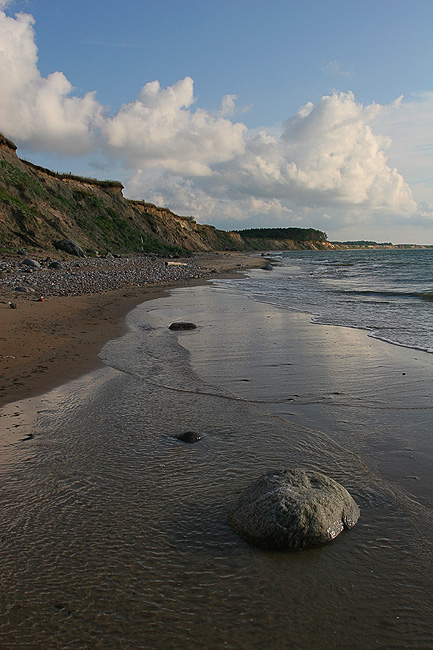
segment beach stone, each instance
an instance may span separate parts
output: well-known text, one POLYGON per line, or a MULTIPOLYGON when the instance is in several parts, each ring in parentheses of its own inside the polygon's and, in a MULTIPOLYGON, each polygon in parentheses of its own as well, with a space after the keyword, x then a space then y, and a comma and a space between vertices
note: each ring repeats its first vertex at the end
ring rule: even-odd
POLYGON ((318 472, 301 469, 286 469, 270 472, 253 482, 232 506, 228 514, 228 522, 234 531, 247 541, 261 548, 273 550, 292 550, 314 547, 330 541, 342 532, 344 528, 352 528, 356 523, 360 514, 358 505, 344 487, 332 479, 318 472))
POLYGON ((22 260, 21 264, 28 266, 30 268, 37 269, 41 269, 41 265, 38 261, 31 259, 27 258, 23 260, 22 260))
POLYGON ((189 330, 196 329, 197 325, 191 322, 173 322, 169 327, 170 330, 189 330))
POLYGON ((19 285, 14 288, 15 291, 23 293, 35 293, 35 289, 31 287, 27 286, 19 285))
POLYGON ((194 443, 200 441, 204 436, 201 434, 197 432, 191 431, 186 431, 176 436, 177 439, 183 442, 190 443, 194 443))
POLYGON ((54 243, 55 249, 62 250, 76 256, 81 257, 85 257, 85 254, 82 248, 77 243, 70 239, 64 239, 54 243))
POLYGON ((262 266, 262 270, 266 270, 270 271, 273 270, 273 266, 269 263, 262 266))
POLYGON ((58 261, 54 261, 50 263, 48 267, 50 269, 62 270, 63 269, 63 265, 58 261))

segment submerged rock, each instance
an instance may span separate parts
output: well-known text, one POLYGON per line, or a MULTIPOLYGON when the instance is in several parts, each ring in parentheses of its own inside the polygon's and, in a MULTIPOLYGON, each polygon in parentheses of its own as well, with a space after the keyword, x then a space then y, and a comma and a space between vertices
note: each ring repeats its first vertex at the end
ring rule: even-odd
POLYGON ((191 322, 173 322, 169 327, 170 330, 187 330, 196 329, 197 325, 191 322))
POLYGON ((332 540, 345 528, 353 528, 359 517, 359 507, 345 488, 332 479, 318 472, 299 469, 287 469, 268 473, 252 483, 232 507, 228 514, 228 521, 233 530, 250 543, 264 549, 299 549, 317 546, 332 540))
POLYGON ((199 441, 204 437, 202 434, 192 431, 186 431, 176 436, 177 439, 183 442, 190 443, 194 443, 199 441))

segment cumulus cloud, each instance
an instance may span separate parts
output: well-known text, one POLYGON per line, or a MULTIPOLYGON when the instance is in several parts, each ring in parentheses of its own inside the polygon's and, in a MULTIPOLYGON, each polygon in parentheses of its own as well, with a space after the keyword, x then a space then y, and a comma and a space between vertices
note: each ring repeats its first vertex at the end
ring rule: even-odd
POLYGON ((173 175, 164 170, 138 170, 126 182, 126 190, 129 197, 139 199, 145 196, 147 201, 163 206, 169 207, 178 214, 191 215, 200 221, 244 221, 259 216, 266 216, 271 217, 274 223, 284 223, 289 219, 294 222, 299 219, 290 208, 284 206, 276 199, 262 199, 251 196, 244 196, 234 200, 223 192, 213 194, 199 187, 196 179, 188 179, 173 175))
POLYGON ((244 153, 228 162, 224 167, 216 169, 211 177, 202 181, 199 185, 214 196, 229 195, 235 200, 246 195, 266 199, 277 199, 284 205, 290 206, 355 207, 371 211, 412 215, 417 208, 410 189, 396 169, 388 165, 385 150, 390 140, 373 133, 370 124, 384 108, 376 104, 365 107, 356 102, 351 93, 341 93, 323 97, 316 105, 309 103, 299 109, 296 115, 283 122, 279 136, 262 131, 248 136, 244 153))
POLYGON ((92 148, 92 137, 102 118, 102 107, 97 103, 94 93, 88 93, 82 98, 71 96, 74 89, 72 85, 61 72, 54 72, 43 79, 38 69, 37 49, 34 38, 33 19, 30 15, 21 13, 13 18, 0 11, 0 78, 1 82, 0 105, 0 128, 10 137, 32 149, 51 149, 64 153, 80 154, 92 148))
POLYGON ((166 89, 161 89, 158 81, 147 83, 142 89, 136 101, 122 106, 114 117, 107 119, 101 130, 109 154, 121 157, 128 166, 144 169, 156 167, 162 167, 175 173, 190 176, 210 175, 212 164, 223 163, 243 153, 245 141, 246 126, 240 123, 233 123, 229 120, 221 117, 214 117, 207 111, 201 109, 191 110, 195 101, 193 93, 193 81, 189 76, 166 89))
POLYGON ((340 221, 350 224, 366 222, 379 217, 398 216, 400 220, 411 218, 418 209, 410 188, 396 169, 389 166, 386 155, 389 139, 374 133, 371 124, 399 110, 399 100, 391 106, 370 105, 365 107, 357 102, 351 93, 342 93, 324 97, 316 104, 309 103, 299 109, 296 115, 283 122, 279 134, 261 130, 256 133, 246 133, 244 151, 224 163, 212 165, 212 173, 201 177, 179 175, 169 181, 167 174, 150 176, 138 171, 131 182, 127 182, 127 191, 136 197, 145 196, 187 214, 222 225, 226 222, 250 220, 280 222, 297 219, 309 219, 322 213, 322 221, 331 222, 330 211, 340 221))
MULTIPOLYGON (((235 95, 224 95, 220 109, 213 113, 196 106, 193 81, 189 76, 164 89, 157 80, 145 83, 136 100, 123 104, 112 116, 97 100, 93 91, 78 97, 69 80, 59 71, 44 77, 39 73, 33 18, 22 13, 12 17, 0 10, 0 130, 25 148, 78 155, 92 151, 104 156, 106 161, 118 160, 130 176, 126 183, 126 195, 146 199, 213 223, 256 219, 273 223, 311 217, 314 211, 330 222, 334 213, 348 222, 359 222, 377 215, 395 215, 402 219, 411 218, 418 210, 410 187, 388 157, 393 150, 390 139, 381 134, 389 132, 398 139, 398 123, 412 123, 416 115, 422 115, 424 126, 431 115, 432 95, 405 106, 400 99, 388 106, 373 104, 364 107, 351 93, 335 93, 300 107, 296 114, 282 122, 278 131, 264 128, 253 132, 233 118, 237 112, 235 95)), ((420 128, 418 144, 426 143, 420 128)), ((0 9, 6 6, 6 0, 0 0, 0 9)))
POLYGON ((384 111, 378 115, 375 121, 375 127, 382 131, 386 130, 390 137, 389 160, 398 163, 400 170, 411 183, 418 183, 428 181, 432 182, 433 154, 433 92, 422 92, 411 96, 405 101, 400 97, 397 103, 398 110, 384 111))

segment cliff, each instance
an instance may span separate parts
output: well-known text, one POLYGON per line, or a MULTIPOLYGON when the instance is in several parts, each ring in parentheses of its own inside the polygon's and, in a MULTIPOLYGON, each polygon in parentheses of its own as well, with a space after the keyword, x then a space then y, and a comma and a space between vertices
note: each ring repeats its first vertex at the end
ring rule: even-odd
POLYGON ((104 253, 108 250, 119 253, 134 252, 154 253, 164 255, 183 255, 196 251, 225 250, 277 250, 303 248, 329 247, 328 242, 302 242, 302 246, 291 240, 243 237, 242 232, 226 232, 209 225, 198 224, 192 217, 179 216, 168 210, 143 201, 128 200, 124 197, 122 184, 115 181, 104 181, 65 174, 60 174, 20 159, 17 155, 15 144, 0 134, 0 251, 11 252, 19 248, 24 248, 50 252, 54 250, 53 242, 66 238, 73 239, 89 252, 94 250, 104 253))

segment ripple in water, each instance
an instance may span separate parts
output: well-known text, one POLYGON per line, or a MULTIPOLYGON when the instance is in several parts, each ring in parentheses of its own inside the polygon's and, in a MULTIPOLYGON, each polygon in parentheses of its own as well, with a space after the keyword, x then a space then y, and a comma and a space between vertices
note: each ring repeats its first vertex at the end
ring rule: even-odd
MULTIPOLYGON (((430 648, 431 574, 426 569, 430 562, 431 520, 427 511, 377 478, 358 455, 317 430, 293 423, 223 385, 203 380, 192 368, 184 344, 190 334, 174 335, 166 330, 165 310, 185 308, 185 296, 157 302, 164 310, 148 313, 149 305, 135 311, 130 321, 134 329, 125 337, 107 345, 103 354, 109 367, 42 397, 30 442, 15 442, 2 472, 1 513, 2 574, 0 648, 64 649, 203 648, 209 649, 308 648, 430 648), (244 543, 226 524, 227 507, 250 481, 267 470, 289 465, 323 471, 344 484, 361 507, 361 518, 356 527, 325 547, 298 553, 263 552, 244 543), (198 444, 185 445, 174 437, 181 430, 196 430, 206 434, 198 444)), ((223 347, 229 333, 213 327, 213 347, 206 346, 210 356, 223 347)), ((196 315, 204 296, 198 288, 193 295, 196 315)), ((200 328, 195 343, 200 353, 200 328)))

